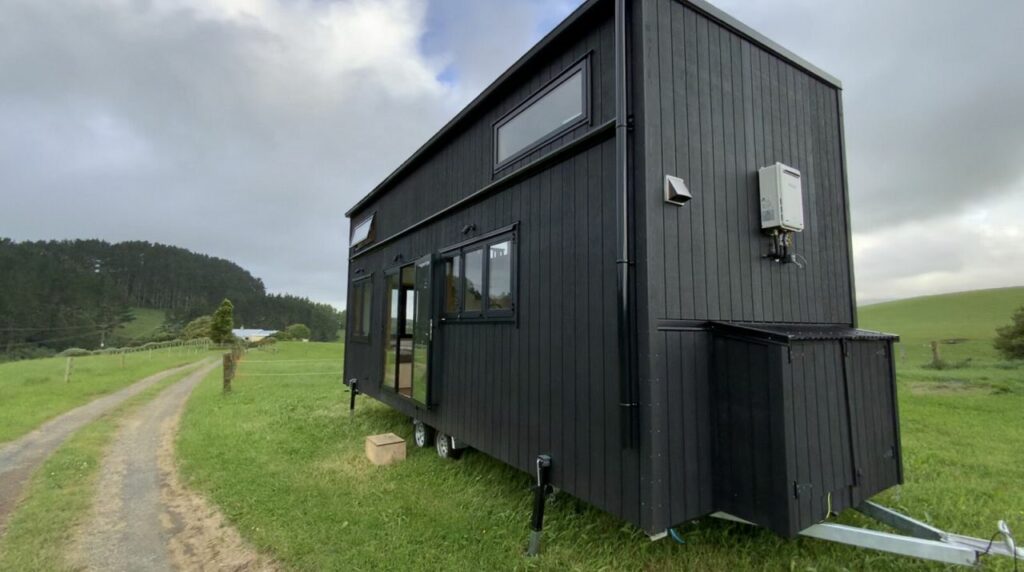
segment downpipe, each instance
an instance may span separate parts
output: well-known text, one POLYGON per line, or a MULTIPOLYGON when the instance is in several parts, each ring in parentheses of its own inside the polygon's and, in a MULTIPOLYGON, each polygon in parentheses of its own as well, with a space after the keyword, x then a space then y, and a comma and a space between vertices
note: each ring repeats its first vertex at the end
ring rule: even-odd
POLYGON ((627 104, 628 82, 626 32, 627 0, 616 0, 615 6, 614 43, 616 121, 615 126, 616 162, 617 310, 617 329, 620 366, 620 388, 619 401, 623 448, 635 448, 637 440, 637 398, 633 383, 633 357, 631 338, 630 287, 630 223, 631 217, 629 196, 628 139, 630 127, 627 104))

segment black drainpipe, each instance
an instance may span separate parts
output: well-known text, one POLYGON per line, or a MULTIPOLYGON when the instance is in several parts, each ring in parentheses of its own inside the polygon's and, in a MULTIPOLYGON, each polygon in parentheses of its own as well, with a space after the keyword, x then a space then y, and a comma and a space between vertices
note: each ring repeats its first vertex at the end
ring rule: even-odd
POLYGON ((617 324, 620 361, 620 403, 623 446, 630 448, 636 445, 636 421, 638 405, 633 385, 630 302, 629 277, 630 217, 628 155, 628 134, 630 130, 627 101, 628 78, 626 44, 626 0, 615 0, 615 88, 616 122, 616 228, 618 242, 617 249, 617 324))

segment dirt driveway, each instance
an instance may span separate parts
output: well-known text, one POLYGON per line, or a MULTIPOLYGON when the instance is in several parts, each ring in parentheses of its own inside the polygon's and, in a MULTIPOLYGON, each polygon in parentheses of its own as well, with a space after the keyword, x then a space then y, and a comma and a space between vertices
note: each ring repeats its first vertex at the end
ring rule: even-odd
POLYGON ((127 400, 162 380, 197 366, 197 362, 192 364, 166 370, 143 379, 114 393, 109 394, 54 418, 21 438, 0 447, 0 535, 4 532, 7 519, 20 499, 24 488, 33 473, 64 441, 81 428, 127 400))
POLYGON ((189 395, 216 363, 201 368, 181 381, 169 387, 152 401, 129 415, 122 424, 103 462, 92 514, 76 533, 76 540, 69 561, 88 570, 121 571, 134 570, 157 571, 182 570, 275 570, 274 564, 251 549, 215 508, 181 485, 174 462, 174 440, 179 420, 189 395))

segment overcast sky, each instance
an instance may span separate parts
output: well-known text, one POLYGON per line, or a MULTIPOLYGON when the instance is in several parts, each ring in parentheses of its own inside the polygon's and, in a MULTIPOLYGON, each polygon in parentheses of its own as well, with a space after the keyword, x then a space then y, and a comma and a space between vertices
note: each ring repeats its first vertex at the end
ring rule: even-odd
MULTIPOLYGON (((0 235, 16 239, 93 238, 163 242, 230 259, 264 279, 269 288, 344 306, 347 223, 343 213, 580 2, 567 0, 0 0, 0 235)), ((855 2, 718 0, 717 5, 843 80, 858 292, 861 302, 939 292, 1024 284, 1024 3, 1019 0, 855 2)))

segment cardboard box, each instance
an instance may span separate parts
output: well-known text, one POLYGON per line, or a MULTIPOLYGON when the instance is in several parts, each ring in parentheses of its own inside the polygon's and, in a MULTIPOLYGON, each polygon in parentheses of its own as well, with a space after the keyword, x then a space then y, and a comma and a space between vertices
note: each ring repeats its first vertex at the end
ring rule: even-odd
POLYGON ((402 438, 392 433, 374 435, 366 437, 365 446, 366 457, 375 465, 386 465, 406 459, 406 443, 402 438))

